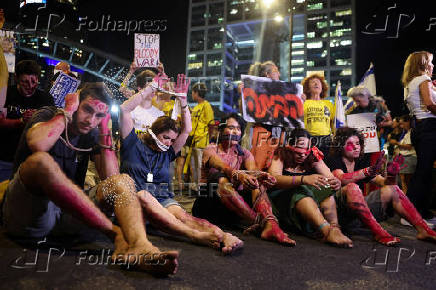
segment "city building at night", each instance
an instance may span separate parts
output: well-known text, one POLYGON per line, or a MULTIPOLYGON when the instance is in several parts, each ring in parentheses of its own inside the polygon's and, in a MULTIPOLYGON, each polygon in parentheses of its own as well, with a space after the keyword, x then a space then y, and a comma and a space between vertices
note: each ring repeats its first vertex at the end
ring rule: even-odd
POLYGON ((221 0, 216 1, 190 0, 188 23, 186 72, 194 81, 204 81, 210 90, 209 98, 213 105, 218 106, 225 111, 237 110, 236 92, 234 83, 240 80, 240 74, 246 74, 250 65, 256 61, 264 61, 271 60, 277 64, 280 70, 282 80, 286 81, 299 82, 307 75, 313 72, 322 72, 331 86, 330 96, 334 96, 337 81, 341 80, 343 92, 355 84, 355 38, 354 34, 355 18, 353 13, 354 0, 294 0, 290 1, 278 0, 221 0))

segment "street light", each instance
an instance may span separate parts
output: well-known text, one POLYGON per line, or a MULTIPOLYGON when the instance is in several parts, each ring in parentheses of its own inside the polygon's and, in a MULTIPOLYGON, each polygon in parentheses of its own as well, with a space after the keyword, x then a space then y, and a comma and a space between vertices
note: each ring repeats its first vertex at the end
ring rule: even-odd
POLYGON ((262 0, 263 4, 267 7, 265 8, 269 8, 271 5, 275 0, 262 0))
POLYGON ((280 15, 276 15, 274 18, 275 21, 279 23, 283 21, 283 17, 280 15))

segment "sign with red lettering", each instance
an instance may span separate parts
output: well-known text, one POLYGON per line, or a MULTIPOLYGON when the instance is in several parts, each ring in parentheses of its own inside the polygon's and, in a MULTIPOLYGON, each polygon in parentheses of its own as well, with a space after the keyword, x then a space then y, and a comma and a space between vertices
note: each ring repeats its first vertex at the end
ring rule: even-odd
POLYGON ((349 127, 357 129, 364 135, 365 143, 364 153, 380 152, 380 146, 377 134, 376 113, 360 113, 358 114, 353 114, 347 115, 347 123, 349 127))
POLYGON ((304 127, 303 114, 302 86, 300 84, 280 81, 273 81, 268 78, 245 75, 240 75, 244 85, 242 93, 243 118, 248 122, 252 122, 283 127, 304 127))
POLYGON ((135 33, 134 40, 134 60, 137 67, 158 67, 159 63, 159 56, 160 34, 143 34, 135 33))

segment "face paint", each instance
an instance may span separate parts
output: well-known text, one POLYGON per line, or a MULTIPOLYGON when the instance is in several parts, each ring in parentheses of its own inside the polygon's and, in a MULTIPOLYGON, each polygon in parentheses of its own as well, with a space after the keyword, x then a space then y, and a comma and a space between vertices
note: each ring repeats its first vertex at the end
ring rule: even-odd
POLYGON ((346 151, 350 152, 354 150, 354 148, 353 144, 349 143, 348 143, 345 148, 346 151))
POLYGON ((299 154, 303 154, 307 155, 310 154, 311 150, 312 149, 306 149, 298 147, 294 147, 294 146, 287 145, 286 147, 292 151, 299 154))

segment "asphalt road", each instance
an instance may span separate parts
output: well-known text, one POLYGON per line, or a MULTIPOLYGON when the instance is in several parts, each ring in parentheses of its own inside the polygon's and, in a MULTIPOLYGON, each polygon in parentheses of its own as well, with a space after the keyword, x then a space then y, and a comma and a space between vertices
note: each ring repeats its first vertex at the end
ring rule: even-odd
POLYGON ((112 246, 108 240, 100 235, 92 232, 80 241, 69 239, 62 243, 41 243, 37 246, 30 244, 19 244, 7 238, 4 234, 0 234, 0 289, 145 289, 311 289, 435 289, 436 265, 436 244, 415 240, 413 228, 400 225, 392 220, 383 224, 392 233, 401 237, 402 241, 401 246, 390 248, 375 244, 368 231, 363 230, 353 235, 354 249, 336 248, 302 236, 291 235, 297 242, 297 246, 293 248, 284 247, 274 243, 261 240, 254 236, 243 236, 237 231, 232 231, 243 238, 246 247, 231 256, 224 256, 216 250, 191 244, 184 239, 160 235, 149 235, 150 240, 161 249, 175 249, 180 251, 179 270, 176 275, 163 278, 158 278, 143 272, 126 271, 115 265, 105 265, 105 258, 112 246))

